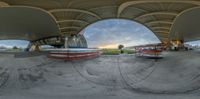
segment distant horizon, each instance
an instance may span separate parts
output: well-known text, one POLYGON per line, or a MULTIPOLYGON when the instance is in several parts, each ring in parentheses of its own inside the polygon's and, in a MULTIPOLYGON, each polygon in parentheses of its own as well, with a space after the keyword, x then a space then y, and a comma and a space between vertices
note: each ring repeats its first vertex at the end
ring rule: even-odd
MULTIPOLYGON (((25 48, 29 45, 28 44, 27 42, 29 41, 19 40, 0 40, 0 47, 13 48, 15 46, 23 48, 25 48), (16 43, 14 44, 9 44, 12 42, 16 43)), ((185 42, 185 44, 189 44, 193 46, 197 46, 195 45, 200 46, 200 40, 196 40, 198 41, 185 42)), ((140 44, 136 45, 133 46, 144 45, 146 44, 144 44, 140 44)), ((98 47, 89 47, 92 48, 100 48, 98 47)), ((127 47, 133 47, 131 46, 124 46, 127 47)), ((114 47, 117 48, 117 47, 118 46, 114 47)), ((121 44, 116 44, 119 45, 121 44)))
MULTIPOLYGON (((7 46, 3 45, 0 45, 0 49, 4 49, 3 48, 7 49, 11 49, 16 46, 9 46, 5 45, 7 46)), ((15 47, 24 49, 26 47, 21 47, 17 46, 15 47)))

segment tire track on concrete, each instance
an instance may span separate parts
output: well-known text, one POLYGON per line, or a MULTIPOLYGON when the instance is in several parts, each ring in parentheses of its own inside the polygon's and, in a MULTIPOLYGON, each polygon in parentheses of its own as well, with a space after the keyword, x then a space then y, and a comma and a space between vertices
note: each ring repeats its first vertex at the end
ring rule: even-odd
MULTIPOLYGON (((173 89, 163 89, 163 90, 159 88, 157 90, 153 88, 152 90, 150 86, 150 90, 146 85, 147 88, 144 88, 136 85, 135 87, 131 86, 129 82, 128 84, 125 78, 123 78, 124 80, 128 87, 127 89, 134 91, 145 93, 160 94, 186 94, 193 93, 193 92, 198 90, 200 89, 199 85, 195 86, 195 85, 188 86, 188 85, 188 83, 194 83, 190 81, 187 81, 187 83, 183 83, 183 84, 187 84, 187 85, 184 85, 184 86, 186 86, 185 88, 187 89, 180 90, 176 90, 175 87, 173 91, 173 89)), ((182 59, 184 55, 186 57, 188 53, 184 54, 183 56, 179 56, 175 57, 172 55, 175 58, 173 58, 170 60, 165 61, 169 63, 169 64, 173 65, 173 64, 170 63, 174 63, 173 62, 172 60, 176 61, 182 59)), ((159 65, 159 68, 165 69, 167 68, 164 68, 160 65, 164 65, 163 64, 162 60, 161 63, 160 62, 158 66, 157 64, 157 68, 159 65)), ((185 64, 178 62, 174 64, 175 65, 185 65, 185 64)), ((122 75, 122 77, 125 77, 124 76, 120 67, 119 65, 119 69, 122 75)), ((161 75, 157 74, 157 76, 164 77, 164 75, 161 75)), ((154 73, 156 69, 154 69, 151 74, 153 74, 153 71, 154 73)), ((199 77, 197 73, 196 80, 199 77)), ((174 68, 174 66, 170 66, 170 68, 174 68)), ((159 86, 152 85, 155 87, 159 87, 159 86)), ((177 86, 178 86, 179 86, 179 85, 177 81, 177 86)), ((194 80, 193 76, 191 79, 191 81, 193 77, 193 81, 194 80)), ((181 88, 183 85, 181 85, 180 86, 181 88)), ((180 52, 178 55, 180 54, 182 55, 180 52)), ((149 82, 145 83, 145 84, 149 84, 147 83, 149 82)), ((147 76, 146 80, 148 78, 147 76)), ((155 81, 157 81, 156 78, 155 81)), ((162 88, 164 84, 161 87, 162 88)), ((194 58, 193 55, 192 57, 194 58)), ((174 82, 176 83, 175 80, 174 82)), ((168 59, 170 59, 169 57, 168 59)), ((157 71, 156 73, 158 73, 157 71)), ((187 75, 189 75, 188 73, 187 75)), ((185 79, 184 77, 183 79, 185 79)), ((180 78, 179 80, 181 80, 180 78)), ((177 87, 178 89, 179 87, 177 87)), ((189 58, 190 60, 190 57, 189 58)), ((154 75, 155 77, 155 74, 154 75)))
MULTIPOLYGON (((13 93, 18 91, 19 90, 24 89, 31 88, 32 84, 31 84, 32 82, 27 83, 21 80, 20 75, 26 75, 19 71, 22 70, 28 70, 28 75, 31 71, 29 70, 36 69, 41 69, 47 65, 54 63, 54 61, 52 61, 46 60, 41 62, 43 63, 39 63, 42 61, 36 59, 39 57, 20 58, 16 58, 12 55, 8 55, 3 58, 2 57, 3 61, 1 61, 1 66, 2 64, 5 68, 6 66, 6 73, 3 75, 7 74, 5 80, 2 85, 0 85, 1 94, 2 93, 13 93)), ((36 72, 35 72, 36 74, 38 73, 36 72)), ((0 75, 1 77, 1 73, 0 75)))
MULTIPOLYGON (((136 86, 137 88, 136 84, 141 82, 148 78, 155 70, 156 69, 156 65, 151 72, 147 75, 141 79, 136 81, 135 81, 130 78, 129 78, 127 74, 122 73, 122 70, 120 66, 122 65, 120 65, 120 61, 119 61, 121 56, 120 56, 116 59, 118 59, 118 69, 120 73, 121 77, 124 82, 124 84, 127 86, 123 86, 126 88, 130 90, 130 89, 133 90, 137 91, 137 90, 136 86), (124 75, 126 75, 128 79, 130 79, 133 83, 130 84, 125 78, 124 75), (134 86, 136 87, 133 87, 134 86)), ((153 67, 155 63, 156 62, 152 62, 149 66, 146 67, 148 68, 144 68, 142 69, 147 69, 153 67)), ((134 60, 133 64, 134 66, 134 63, 137 63, 137 60, 134 60)))
MULTIPOLYGON (((109 87, 122 87, 120 82, 120 79, 118 79, 119 77, 119 73, 116 65, 117 63, 117 58, 116 58, 112 56, 112 57, 112 59, 105 60, 105 58, 103 58, 103 57, 110 58, 111 56, 102 56, 99 58, 94 59, 92 60, 88 60, 93 63, 90 63, 90 65, 92 64, 98 67, 99 68, 96 68, 97 71, 101 73, 105 73, 98 70, 101 66, 105 65, 109 67, 107 68, 114 68, 111 70, 112 69, 107 70, 105 74, 101 74, 99 77, 99 75, 97 76, 93 76, 89 77, 89 73, 87 75, 85 74, 88 70, 83 67, 87 66, 83 63, 82 65, 80 62, 81 61, 72 61, 70 62, 72 65, 74 69, 80 76, 88 81, 98 85, 109 87), (101 62, 99 64, 97 61, 97 60, 101 62), (105 77, 106 75, 110 77, 105 77), (110 66, 109 64, 113 64, 110 66), (108 65, 107 63, 108 63, 109 63, 108 65), (108 73, 110 74, 107 74, 108 73)), ((90 72, 92 71, 88 71, 90 72)))

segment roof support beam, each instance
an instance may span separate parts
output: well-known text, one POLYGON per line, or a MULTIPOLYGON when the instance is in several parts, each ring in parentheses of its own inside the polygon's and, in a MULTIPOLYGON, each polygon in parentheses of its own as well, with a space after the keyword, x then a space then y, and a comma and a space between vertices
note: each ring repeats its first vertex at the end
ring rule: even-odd
POLYGON ((161 11, 163 12, 153 12, 144 14, 139 16, 134 19, 137 20, 141 18, 155 15, 166 15, 177 16, 179 14, 176 12, 165 12, 161 11))
POLYGON ((76 9, 52 9, 54 10, 49 10, 50 13, 63 12, 77 12, 86 14, 96 17, 98 19, 102 19, 100 16, 92 12, 84 10, 76 9))
MULTIPOLYGON (((168 27, 170 26, 171 27, 173 23, 173 21, 169 20, 160 20, 156 21, 152 21, 145 23, 143 23, 144 25, 151 28, 152 27, 163 26, 168 27), (155 26, 155 25, 156 25, 157 26, 155 26)), ((169 30, 168 29, 168 31, 169 31, 169 30)))
POLYGON ((164 32, 154 32, 155 35, 159 38, 168 38, 169 36, 169 34, 167 34, 164 32))
POLYGON ((77 30, 82 28, 80 27, 75 27, 71 26, 73 27, 64 27, 60 28, 60 30, 67 29, 77 29, 77 30))
POLYGON ((56 23, 61 23, 74 22, 83 23, 88 24, 90 23, 82 20, 59 20, 61 21, 56 21, 56 23))
POLYGON ((156 35, 160 37, 158 38, 168 38, 170 36, 168 35, 156 34, 156 35))
POLYGON ((169 36, 170 35, 164 32, 155 32, 156 34, 161 35, 169 36))
POLYGON ((150 29, 154 30, 152 31, 157 30, 170 30, 170 28, 166 27, 150 27, 150 29))
POLYGON ((76 31, 70 31, 66 32, 62 32, 61 34, 76 34, 78 32, 76 31))
POLYGON ((120 5, 118 9, 118 13, 117 16, 119 17, 122 12, 128 7, 134 5, 146 3, 183 3, 187 4, 200 5, 200 2, 199 1, 195 1, 187 0, 188 1, 184 0, 138 0, 136 1, 132 1, 126 2, 120 5))
POLYGON ((159 35, 159 39, 162 41, 164 39, 168 39, 168 37, 160 36, 159 35))
POLYGON ((169 31, 163 31, 165 30, 161 31, 162 30, 158 31, 152 31, 155 33, 160 33, 169 34, 169 31))
POLYGON ((155 34, 160 38, 164 38, 162 37, 168 38, 169 36, 170 35, 166 35, 161 33, 157 34, 159 33, 155 34))
POLYGON ((167 42, 168 40, 168 35, 167 37, 165 36, 159 35, 155 33, 156 37, 162 42, 166 40, 167 42))
POLYGON ((164 21, 160 20, 162 21, 153 21, 145 23, 144 22, 145 25, 158 24, 167 24, 172 25, 173 23, 173 21, 168 21, 162 20, 164 21))
POLYGON ((11 6, 7 3, 0 1, 0 7, 8 7, 11 6))

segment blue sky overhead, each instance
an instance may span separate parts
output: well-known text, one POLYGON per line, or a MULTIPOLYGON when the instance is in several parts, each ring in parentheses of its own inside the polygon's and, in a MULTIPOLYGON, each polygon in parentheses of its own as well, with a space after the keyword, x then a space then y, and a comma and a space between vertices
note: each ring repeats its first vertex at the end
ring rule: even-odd
POLYGON ((116 47, 120 44, 122 44, 126 46, 126 47, 131 46, 139 45, 144 44, 154 43, 158 43, 160 42, 158 38, 147 28, 141 24, 133 21, 121 19, 107 19, 109 20, 105 20, 97 22, 89 26, 83 31, 84 35, 86 38, 89 47, 116 47))

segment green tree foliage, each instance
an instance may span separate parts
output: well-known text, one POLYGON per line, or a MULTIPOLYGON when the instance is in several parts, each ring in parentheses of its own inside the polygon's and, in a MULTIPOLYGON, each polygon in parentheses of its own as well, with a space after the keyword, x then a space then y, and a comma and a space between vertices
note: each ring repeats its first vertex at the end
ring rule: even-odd
POLYGON ((120 50, 122 50, 124 47, 124 45, 119 45, 118 48, 120 50))
POLYGON ((120 53, 124 53, 123 49, 124 47, 124 45, 119 45, 118 48, 120 51, 120 53))
POLYGON ((18 47, 17 46, 13 46, 13 49, 18 49, 18 47))

